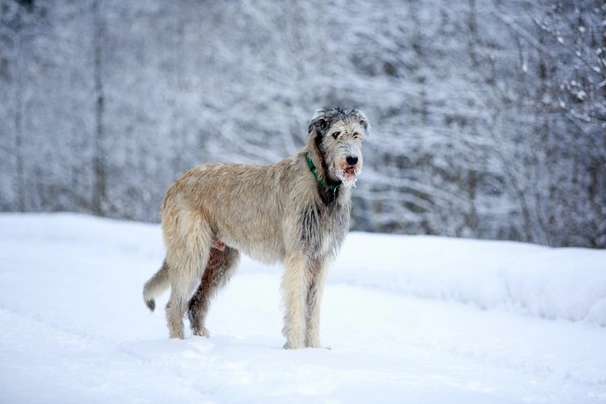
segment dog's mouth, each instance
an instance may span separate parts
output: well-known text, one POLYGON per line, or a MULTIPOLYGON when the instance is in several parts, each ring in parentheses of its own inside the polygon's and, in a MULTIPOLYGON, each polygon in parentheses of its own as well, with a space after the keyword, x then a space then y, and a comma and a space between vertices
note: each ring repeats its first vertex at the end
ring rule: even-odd
POLYGON ((355 183, 360 172, 360 166, 347 166, 342 168, 340 172, 339 178, 345 187, 355 186, 355 183))

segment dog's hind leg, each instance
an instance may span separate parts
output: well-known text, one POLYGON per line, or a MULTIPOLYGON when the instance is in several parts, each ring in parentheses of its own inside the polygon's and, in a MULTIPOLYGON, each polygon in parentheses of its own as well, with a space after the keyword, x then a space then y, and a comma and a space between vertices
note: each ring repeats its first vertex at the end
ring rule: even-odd
MULTIPOLYGON (((187 309, 188 300, 191 293, 198 281, 199 275, 192 278, 184 277, 183 274, 177 274, 175 278, 171 280, 171 294, 166 307, 167 324, 168 324, 170 338, 184 338, 184 329, 183 318, 187 309)), ((197 259, 190 265, 205 265, 208 258, 204 260, 197 259)), ((208 257, 208 252, 205 256, 208 257)))
POLYGON ((184 338, 183 321, 189 298, 196 285, 197 285, 208 262, 213 238, 210 226, 202 217, 194 215, 181 215, 181 231, 177 233, 177 237, 171 238, 167 244, 167 261, 170 271, 171 294, 166 309, 166 313, 169 332, 171 338, 184 338))
POLYGON ((201 283, 189 302, 188 316, 190 321, 190 325, 194 334, 209 337, 209 333, 205 326, 205 320, 210 304, 211 299, 215 296, 219 289, 227 283, 237 267, 240 260, 240 255, 239 251, 223 244, 219 242, 215 241, 211 250, 211 254, 203 274, 201 283), (221 248, 217 247, 217 242, 219 244, 221 248))
POLYGON ((185 310, 186 294, 184 290, 179 288, 180 285, 171 285, 171 293, 166 309, 167 324, 169 329, 169 338, 177 338, 184 339, 183 321, 182 318, 185 310))

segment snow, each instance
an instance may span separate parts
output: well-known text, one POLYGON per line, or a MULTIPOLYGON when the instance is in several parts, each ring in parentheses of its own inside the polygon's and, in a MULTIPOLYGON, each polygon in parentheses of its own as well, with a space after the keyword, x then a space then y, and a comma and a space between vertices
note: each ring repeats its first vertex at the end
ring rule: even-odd
POLYGON ((107 220, 72 214, 1 214, 0 227, 0 403, 177 403, 306 402, 485 403, 596 403, 606 401, 606 250, 554 249, 522 243, 351 233, 328 278, 322 311, 322 342, 330 349, 283 350, 279 288, 281 269, 245 259, 229 285, 214 301, 208 320, 210 339, 188 335, 185 340, 169 340, 162 309, 150 315, 141 298, 142 284, 157 270, 164 256, 159 225, 107 220))

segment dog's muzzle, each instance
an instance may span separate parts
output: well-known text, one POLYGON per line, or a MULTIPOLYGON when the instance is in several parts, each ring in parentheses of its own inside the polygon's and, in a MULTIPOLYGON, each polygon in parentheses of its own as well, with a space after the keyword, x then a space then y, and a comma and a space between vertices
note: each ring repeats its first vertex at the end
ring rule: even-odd
POLYGON ((341 180, 345 186, 350 186, 354 185, 357 178, 361 170, 361 164, 360 159, 356 156, 352 156, 350 155, 345 158, 344 164, 341 165, 341 171, 339 176, 341 180))

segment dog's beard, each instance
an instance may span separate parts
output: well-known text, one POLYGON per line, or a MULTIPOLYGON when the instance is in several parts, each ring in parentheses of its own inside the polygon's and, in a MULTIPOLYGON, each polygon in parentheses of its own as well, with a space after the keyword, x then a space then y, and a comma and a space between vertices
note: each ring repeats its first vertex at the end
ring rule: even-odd
POLYGON ((348 188, 353 186, 354 188, 357 180, 357 176, 361 173, 361 167, 358 166, 354 167, 345 166, 347 167, 340 167, 336 171, 337 177, 341 182, 343 186, 348 188))

